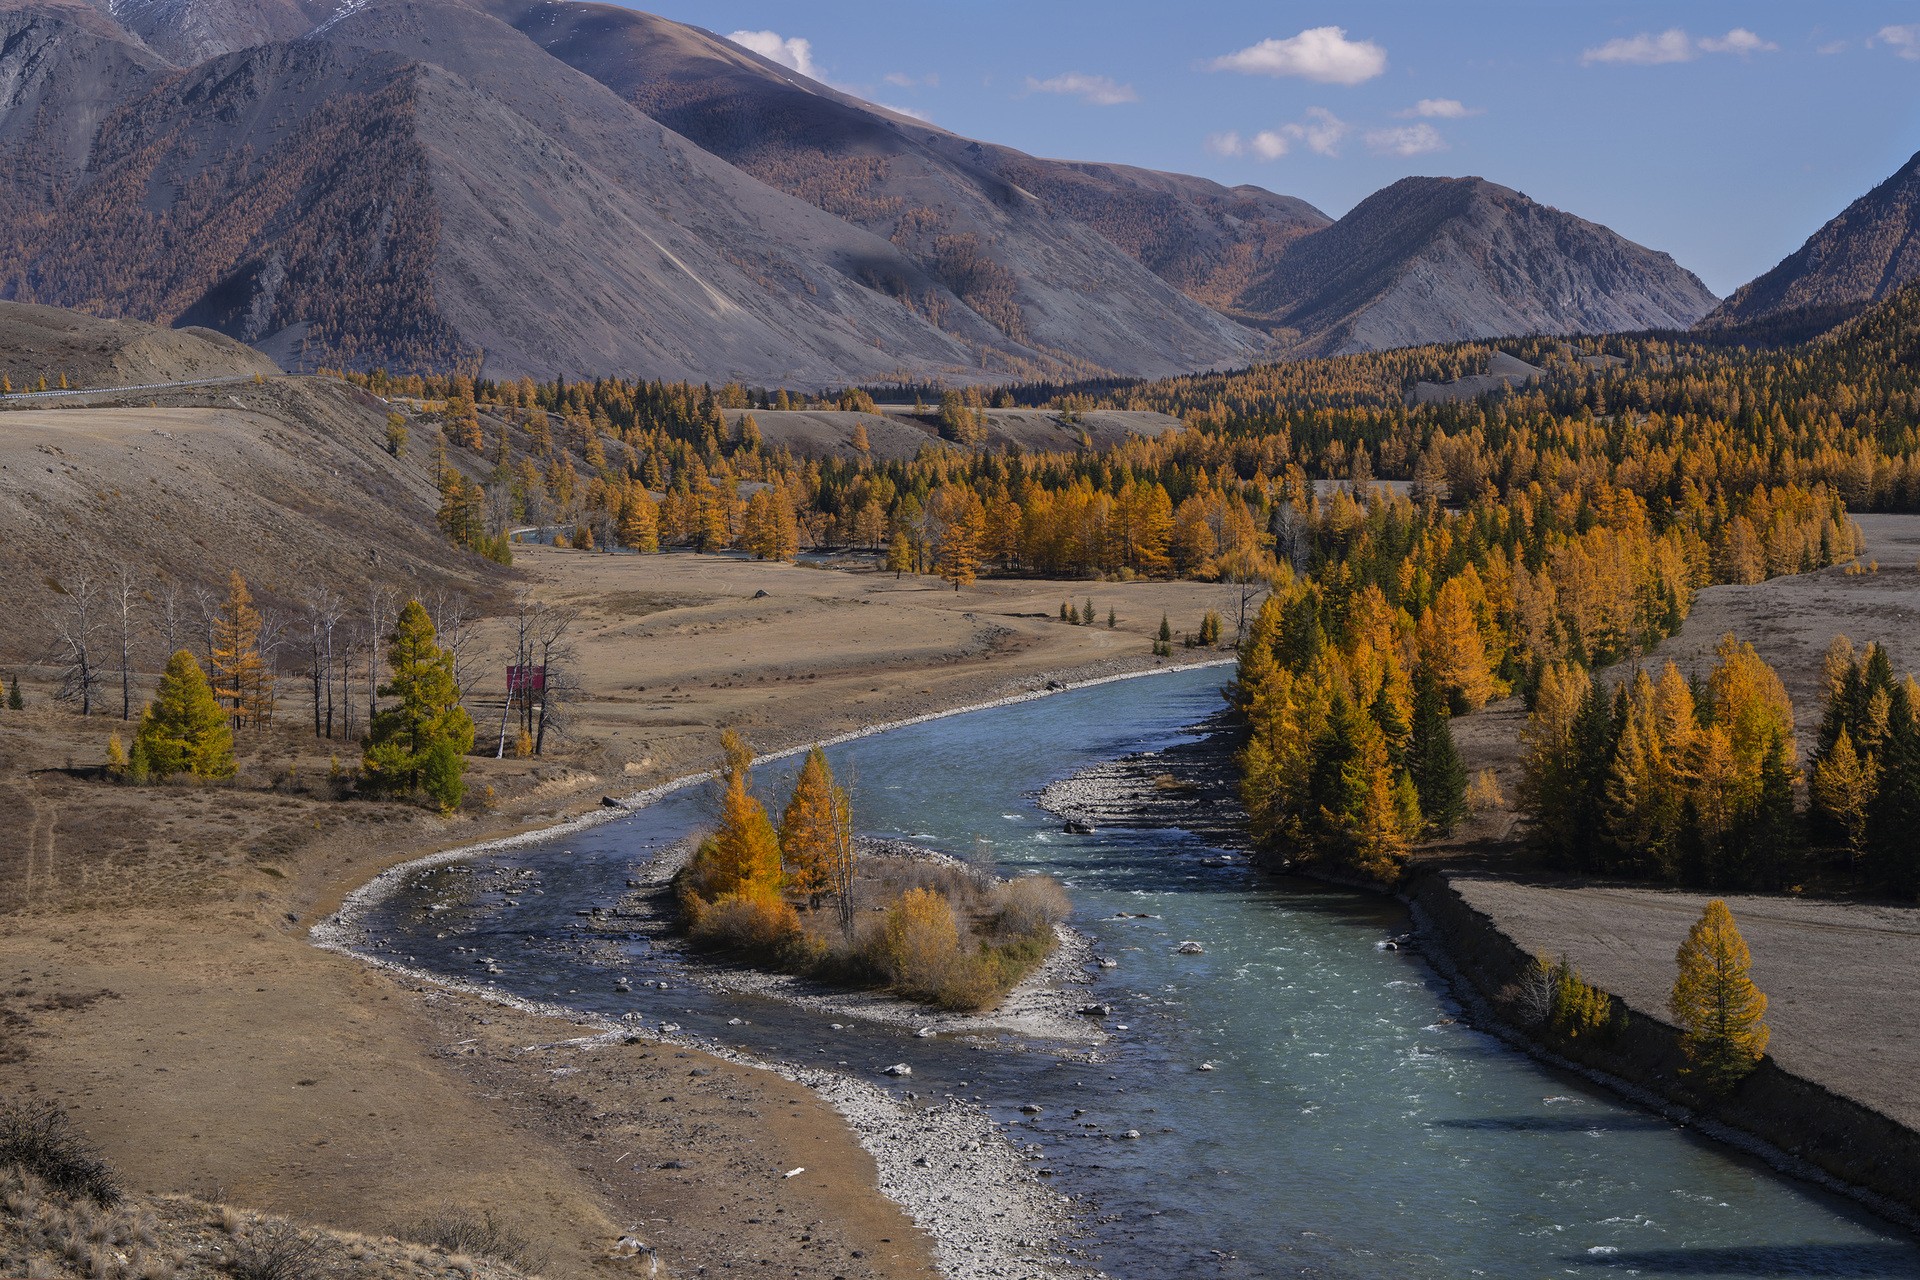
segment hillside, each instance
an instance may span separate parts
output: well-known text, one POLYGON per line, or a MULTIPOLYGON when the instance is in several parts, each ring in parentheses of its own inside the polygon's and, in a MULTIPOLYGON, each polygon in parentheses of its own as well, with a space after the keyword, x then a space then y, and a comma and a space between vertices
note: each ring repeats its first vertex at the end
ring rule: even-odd
POLYGON ((0 0, 0 297, 217 330, 259 347, 286 368, 463 370, 491 377, 628 375, 799 388, 896 381, 1075 380, 1245 366, 1267 356, 1531 332, 1688 324, 1713 300, 1670 260, 1479 180, 1408 180, 1335 222, 1294 197, 1120 165, 1049 160, 960 136, 809 79, 698 28, 611 5, 482 0, 0 0))
MULTIPOLYGON (((220 588, 230 570, 241 569, 265 603, 293 609, 317 586, 361 600, 369 583, 404 583, 423 598, 454 591, 484 600, 504 578, 498 567, 450 544, 435 525, 438 500, 425 427, 408 455, 395 459, 384 450, 386 406, 349 386, 305 379, 249 378, 219 386, 0 404, 0 526, 8 530, 7 563, 14 613, 0 635, 0 659, 40 661, 48 656, 56 622, 69 618, 85 583, 94 589, 92 621, 102 642, 109 624, 104 592, 123 566, 133 574, 142 618, 154 616, 168 587, 176 589, 185 631, 197 625, 191 594, 196 586, 220 588)), ((170 343, 222 352, 238 345, 160 331, 170 343)), ((21 334, 9 308, 0 311, 0 345, 21 334)), ((0 346, 0 368, 21 360, 17 347, 0 346)), ((154 360, 154 342, 123 347, 154 360)), ((215 377, 212 364, 182 371, 215 377)), ((112 330, 120 325, 82 319, 85 324, 112 330)))
POLYGON ((1816 231, 1803 246, 1765 274, 1740 288, 1703 322, 1703 328, 1730 328, 1762 324, 1817 331, 1870 303, 1878 302, 1920 274, 1920 154, 1916 154, 1897 172, 1816 231))
MULTIPOLYGON (((1177 184, 1138 170, 1080 174, 1076 185, 1092 195, 1065 209, 1050 188, 1067 180, 1067 167, 984 145, 867 103, 795 73, 703 30, 613 5, 495 1, 491 7, 561 60, 600 81, 644 113, 735 167, 899 247, 918 270, 1009 337, 1048 350, 1072 352, 1105 368, 1119 367, 1128 349, 1149 352, 1173 368, 1246 360, 1263 348, 1261 339, 1181 294, 1104 234, 1120 219, 1119 199, 1161 200, 1159 236, 1186 244, 1221 221, 1175 195, 1177 184)), ((871 282, 880 290, 909 300, 922 289, 910 274, 887 275, 875 268, 871 282)), ((1324 217, 1297 200, 1286 207, 1295 224, 1318 225, 1324 217)), ((1225 188, 1186 178, 1224 204, 1232 198, 1225 188)))
POLYGON ((34 390, 42 380, 56 389, 63 375, 74 388, 125 386, 204 379, 278 374, 282 371, 264 354, 220 333, 204 329, 168 329, 133 321, 100 319, 77 312, 25 304, 0 302, 0 371, 18 392, 34 390))
POLYGON ((1333 354, 1507 335, 1686 328, 1712 308, 1716 300, 1700 281, 1665 255, 1634 244, 1606 228, 1536 202, 1485 179, 1406 178, 1369 197, 1328 229, 1294 242, 1240 300, 1240 306, 1288 334, 1300 354, 1333 354))

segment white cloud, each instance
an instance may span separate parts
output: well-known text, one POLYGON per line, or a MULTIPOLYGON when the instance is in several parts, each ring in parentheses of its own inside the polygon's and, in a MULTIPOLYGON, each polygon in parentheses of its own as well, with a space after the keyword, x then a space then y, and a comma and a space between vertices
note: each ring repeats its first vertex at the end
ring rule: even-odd
POLYGON ((725 39, 810 78, 821 79, 821 75, 813 61, 810 40, 800 37, 784 37, 771 30, 752 31, 738 30, 727 35, 725 39))
POLYGON ((1368 149, 1376 153, 1410 157, 1448 149, 1448 143, 1435 127, 1423 122, 1412 125, 1369 130, 1362 137, 1368 149))
POLYGON ((1728 31, 1725 36, 1716 38, 1703 38, 1698 42, 1701 50, 1708 53, 1730 53, 1745 56, 1758 52, 1775 52, 1780 48, 1777 44, 1763 39, 1748 29, 1735 28, 1728 31))
POLYGON ((887 111, 929 124, 934 123, 933 118, 925 112, 915 108, 878 102, 872 104, 878 106, 887 111))
POLYGON ((1245 139, 1237 132, 1230 131, 1213 134, 1206 139, 1205 146, 1210 153, 1221 156, 1251 156, 1264 161, 1272 161, 1290 154, 1297 144, 1323 156, 1338 156, 1340 144, 1351 131, 1351 126, 1324 108, 1309 108, 1305 120, 1283 124, 1258 132, 1245 139))
POLYGON ((1138 94, 1131 85, 1119 83, 1106 76, 1069 72, 1043 80, 1029 76, 1026 80, 1027 91, 1077 97, 1090 104, 1100 106, 1118 105, 1138 101, 1138 94))
POLYGON ((1848 42, 1844 40, 1837 40, 1820 45, 1816 49, 1816 53, 1825 56, 1838 54, 1845 51, 1848 47, 1848 42))
POLYGON ((1468 108, 1459 101, 1452 99, 1422 99, 1411 108, 1395 113, 1400 118, 1457 119, 1482 114, 1484 108, 1468 108))
POLYGON ((1610 63, 1637 65, 1656 65, 1691 62, 1704 53, 1749 55, 1753 53, 1778 51, 1779 46, 1744 28, 1733 28, 1723 36, 1696 39, 1680 28, 1671 28, 1657 35, 1643 32, 1631 37, 1617 38, 1582 52, 1581 64, 1610 63))
POLYGON ((1882 27, 1868 44, 1885 44, 1898 56, 1907 60, 1920 60, 1920 24, 1896 25, 1882 27))
POLYGON ((1355 85, 1381 75, 1387 67, 1386 51, 1370 40, 1349 41, 1344 28, 1333 26, 1311 28, 1285 39, 1269 38, 1242 50, 1213 60, 1212 69, 1275 76, 1295 76, 1322 83, 1355 85))
POLYGON ((1251 143, 1252 152, 1263 160, 1271 161, 1286 155, 1292 147, 1289 138, 1279 131, 1267 130, 1255 134, 1251 143))

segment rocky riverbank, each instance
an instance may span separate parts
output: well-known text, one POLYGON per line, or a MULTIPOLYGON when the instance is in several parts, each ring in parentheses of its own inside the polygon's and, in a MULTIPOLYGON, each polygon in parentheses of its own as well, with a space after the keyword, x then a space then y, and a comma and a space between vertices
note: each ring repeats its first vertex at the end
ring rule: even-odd
POLYGON ((1086 768, 1045 788, 1038 799, 1041 807, 1063 819, 1068 830, 1094 831, 1109 826, 1137 829, 1180 829, 1199 837, 1218 850, 1218 862, 1245 861, 1251 854, 1244 811, 1239 803, 1231 733, 1224 713, 1193 727, 1196 738, 1159 750, 1143 751, 1086 768))

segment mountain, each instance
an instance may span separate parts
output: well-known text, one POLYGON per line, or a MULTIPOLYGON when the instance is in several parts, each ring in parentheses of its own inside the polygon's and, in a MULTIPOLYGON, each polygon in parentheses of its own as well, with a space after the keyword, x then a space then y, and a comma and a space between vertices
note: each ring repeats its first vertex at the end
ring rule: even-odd
POLYGON ((1802 247, 1764 275, 1738 289, 1702 325, 1708 329, 1766 325, 1784 332, 1824 330, 1862 307, 1883 299, 1920 274, 1920 154, 1914 156, 1897 172, 1815 232, 1802 247))
POLYGON ((887 381, 1155 376, 1246 364, 1273 354, 1561 328, 1646 327, 1688 317, 1705 291, 1664 257, 1482 182, 1466 200, 1381 193, 1338 222, 1293 197, 1125 166, 1044 159, 964 137, 808 78, 700 29, 612 5, 492 0, 0 0, 0 297, 216 329, 257 346, 287 367, 461 367, 494 377, 623 374, 795 386, 887 381))
POLYGON ((1537 333, 1580 333, 1687 327, 1711 310, 1716 300, 1700 281, 1666 255, 1639 246, 1603 227, 1544 205, 1484 179, 1408 177, 1376 193, 1324 230, 1296 241, 1239 297, 1238 308, 1286 333, 1298 354, 1336 354, 1445 341, 1537 333))
MULTIPOLYGON (((1181 244, 1267 238, 1273 231, 1242 228, 1180 192, 1183 183, 1222 206, 1236 202, 1226 188, 1200 180, 1095 165, 1078 174, 1067 166, 980 144, 809 79, 701 29, 612 5, 495 0, 490 8, 554 56, 604 84, 645 114, 756 178, 896 245, 928 275, 1009 336, 1047 350, 1073 353, 1111 368, 1124 348, 1161 347, 1176 361, 1248 359, 1266 344, 1156 274, 1147 257, 1154 231, 1181 244), (1140 228, 1136 253, 1109 236, 1128 200, 1159 215, 1157 228, 1140 228), (1086 191, 1079 203, 1056 198, 1070 186, 1086 191)), ((1326 217, 1302 202, 1275 197, 1295 231, 1325 225, 1326 217)), ((881 280, 878 287, 905 294, 905 280, 881 280)))

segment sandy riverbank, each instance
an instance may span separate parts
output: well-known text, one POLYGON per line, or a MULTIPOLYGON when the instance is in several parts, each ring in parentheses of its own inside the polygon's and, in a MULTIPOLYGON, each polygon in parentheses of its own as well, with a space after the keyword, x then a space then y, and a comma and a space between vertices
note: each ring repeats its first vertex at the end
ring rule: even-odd
POLYGON ((760 748, 803 747, 814 738, 1044 690, 1046 683, 1153 669, 1147 642, 1163 611, 1180 618, 1227 605, 1228 589, 1194 584, 989 583, 961 595, 917 581, 690 557, 611 557, 543 550, 525 558, 536 592, 586 608, 580 663, 588 688, 560 754, 539 762, 476 762, 473 785, 495 787, 495 808, 447 821, 406 806, 331 801, 315 783, 344 746, 305 739, 296 722, 242 742, 244 775, 236 788, 118 789, 58 764, 102 759, 113 722, 52 711, 30 679, 31 711, 0 718, 0 825, 21 837, 0 843, 0 1093, 63 1103, 140 1192, 199 1192, 348 1229, 381 1232, 451 1202, 492 1209, 548 1250, 554 1275, 625 1274, 608 1247, 630 1229, 642 1232, 670 1275, 729 1264, 790 1275, 929 1276, 938 1271, 933 1242, 880 1188, 884 1172, 829 1100, 797 1082, 668 1046, 526 1051, 602 1032, 600 1027, 456 996, 308 945, 305 930, 386 869, 438 851, 514 837, 596 809, 600 795, 622 795, 709 767, 720 725, 745 721, 760 748), (1118 608, 1120 628, 1064 626, 1049 616, 1068 593, 1118 608), (556 1075, 547 1054, 586 1054, 578 1073, 556 1075))

